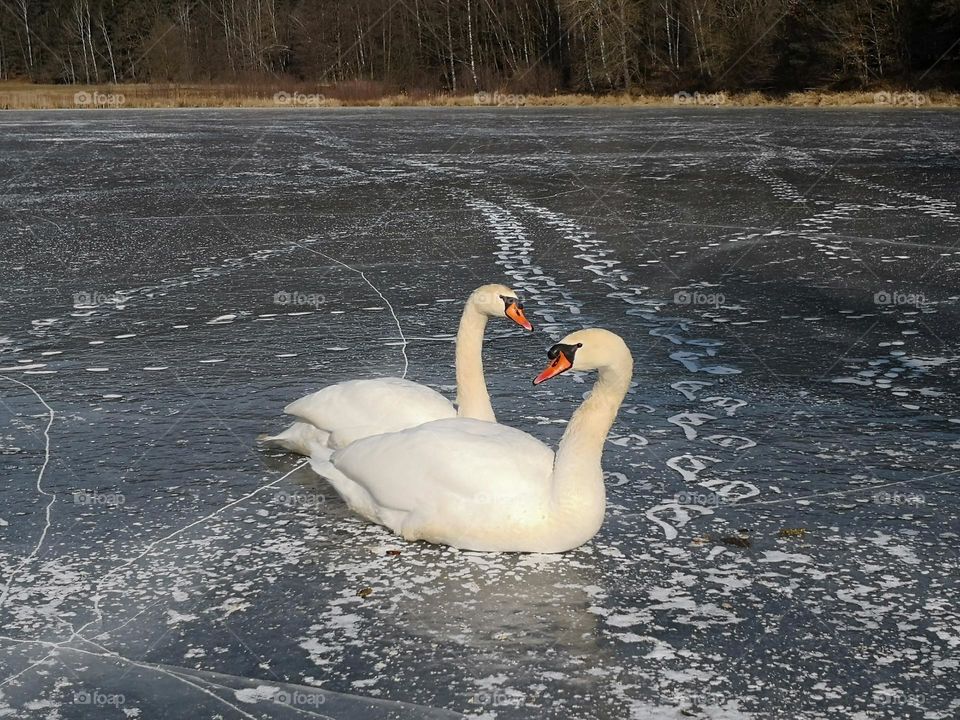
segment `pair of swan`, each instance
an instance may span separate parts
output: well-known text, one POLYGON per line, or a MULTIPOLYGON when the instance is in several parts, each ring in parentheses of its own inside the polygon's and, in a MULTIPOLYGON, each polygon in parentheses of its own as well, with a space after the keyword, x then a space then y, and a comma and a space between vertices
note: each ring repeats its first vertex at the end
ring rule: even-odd
POLYGON ((603 444, 631 382, 633 359, 621 337, 600 328, 573 332, 548 350, 549 366, 532 381, 538 384, 570 370, 597 370, 599 377, 590 394, 572 416, 556 453, 527 433, 496 423, 483 379, 480 352, 483 329, 489 316, 504 315, 529 328, 515 293, 502 285, 478 287, 466 304, 458 333, 456 353, 459 417, 447 400, 425 387, 395 378, 344 382, 290 404, 285 410, 303 420, 267 442, 310 455, 312 468, 327 480, 355 513, 409 540, 421 540, 468 550, 558 553, 572 549, 590 540, 602 526, 605 510, 605 493, 601 463, 603 444), (399 428, 403 422, 422 417, 429 419, 399 428), (414 405, 400 406, 401 397, 414 405))

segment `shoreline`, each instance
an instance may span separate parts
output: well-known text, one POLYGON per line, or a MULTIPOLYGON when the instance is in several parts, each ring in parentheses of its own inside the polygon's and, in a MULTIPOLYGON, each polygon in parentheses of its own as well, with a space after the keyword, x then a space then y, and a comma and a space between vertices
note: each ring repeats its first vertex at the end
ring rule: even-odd
POLYGON ((470 108, 483 109, 567 108, 810 108, 918 110, 960 108, 960 94, 934 90, 923 92, 893 89, 849 92, 807 91, 775 96, 758 93, 682 92, 671 95, 645 94, 622 94, 592 95, 578 94, 530 95, 497 91, 458 95, 431 93, 351 95, 350 89, 307 87, 281 89, 235 85, 165 85, 135 84, 107 85, 39 85, 6 81, 0 83, 0 110, 226 109, 470 108))

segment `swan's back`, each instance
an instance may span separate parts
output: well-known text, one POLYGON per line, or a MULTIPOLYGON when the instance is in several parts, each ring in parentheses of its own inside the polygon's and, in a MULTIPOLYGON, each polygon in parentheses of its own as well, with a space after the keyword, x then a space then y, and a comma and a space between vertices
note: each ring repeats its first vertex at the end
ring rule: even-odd
POLYGON ((344 447, 361 438, 400 430, 435 420, 456 417, 456 410, 448 399, 430 388, 404 379, 392 377, 346 381, 329 386, 289 404, 283 411, 331 433, 330 444, 334 448, 344 447))
POLYGON ((394 510, 425 512, 453 504, 497 507, 510 498, 527 497, 540 503, 548 494, 554 458, 554 452, 543 443, 517 429, 494 423, 462 418, 435 421, 401 431, 362 439, 334 453, 331 462, 344 475, 368 491, 377 506, 394 510))

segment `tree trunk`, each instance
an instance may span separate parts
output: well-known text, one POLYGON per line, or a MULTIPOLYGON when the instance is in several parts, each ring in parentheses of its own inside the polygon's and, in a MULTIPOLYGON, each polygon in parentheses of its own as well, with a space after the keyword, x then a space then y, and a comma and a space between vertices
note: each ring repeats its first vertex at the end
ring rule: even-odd
POLYGON ((479 85, 476 70, 474 51, 473 26, 472 21, 472 13, 471 0, 467 0, 467 22, 468 30, 469 52, 470 65, 474 88, 475 91, 479 89, 479 85))
POLYGON ((447 35, 449 59, 451 86, 451 92, 455 94, 457 87, 454 50, 453 47, 450 10, 450 0, 446 0, 446 17, 447 35))
POLYGON ((85 21, 86 33, 91 59, 91 63, 93 67, 95 80, 98 84, 100 80, 98 65, 95 50, 92 39, 92 24, 89 0, 85 0, 85 21))
POLYGON ((29 22, 29 17, 28 0, 19 0, 19 6, 21 13, 21 17, 24 29, 26 44, 25 64, 30 75, 32 76, 34 64, 34 60, 32 46, 32 34, 29 22))
POLYGON ((112 76, 112 80, 113 84, 117 84, 118 80, 111 41, 107 30, 102 8, 100 8, 99 21, 101 31, 103 35, 107 50, 112 76))
POLYGON ((626 13, 626 4, 627 0, 619 0, 620 19, 621 27, 621 50, 622 78, 623 88, 626 93, 631 93, 631 73, 629 63, 628 36, 628 21, 626 13))

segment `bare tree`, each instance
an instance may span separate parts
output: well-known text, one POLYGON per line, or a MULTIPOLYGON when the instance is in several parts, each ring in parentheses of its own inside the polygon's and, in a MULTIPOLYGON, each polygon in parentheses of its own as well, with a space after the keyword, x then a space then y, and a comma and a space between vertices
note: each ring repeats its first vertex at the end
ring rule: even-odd
POLYGON ((321 83, 362 80, 373 87, 456 91, 500 87, 529 91, 673 91, 700 87, 785 90, 813 86, 861 86, 914 79, 960 87, 960 0, 839 0, 804 2, 793 0, 403 0, 168 0, 7 0, 0 5, 0 76, 71 82, 178 80, 209 81, 288 78, 321 83))

